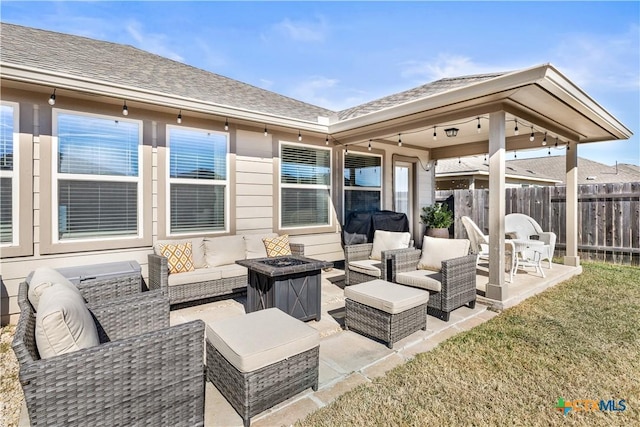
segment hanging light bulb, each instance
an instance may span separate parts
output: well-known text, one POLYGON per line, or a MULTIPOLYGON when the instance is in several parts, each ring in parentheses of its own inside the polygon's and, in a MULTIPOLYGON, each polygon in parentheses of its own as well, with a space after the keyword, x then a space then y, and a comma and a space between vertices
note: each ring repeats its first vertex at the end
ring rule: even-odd
POLYGON ((302 141, 302 136, 300 131, 299 129, 298 140, 298 141, 302 141))
POLYGON ((546 131, 543 139, 542 144, 544 146, 548 145, 547 144, 547 133, 546 131))
POLYGON ((325 141, 325 145, 328 145, 329 143, 329 138, 327 134, 325 141))
POLYGON ((399 132, 398 137, 398 147, 402 147, 402 144, 401 135, 399 132))
POLYGON ((49 105, 53 106, 54 105, 55 105, 56 100, 56 96, 55 94, 56 90, 54 87, 54 90, 50 97, 48 101, 49 105))
POLYGON ((557 149, 558 145, 558 137, 556 137, 555 146, 557 149))
POLYGON ((571 150, 570 149, 570 144, 571 143, 567 142, 566 147, 567 151, 571 150))
POLYGON ((517 159, 517 151, 514 150, 514 159, 517 159))
POLYGON ((477 132, 479 133, 481 132, 481 128, 480 117, 477 118, 478 122, 477 127, 477 132))
POLYGON ((227 131, 229 130, 229 125, 228 120, 229 119, 225 118, 224 130, 227 131))
POLYGON ((531 133, 529 139, 532 143, 533 142, 535 138, 533 126, 531 126, 531 133))
POLYGON ((371 138, 369 141, 368 147, 368 151, 371 151, 372 149, 371 142, 371 138))
POLYGON ((484 162, 488 161, 487 160, 487 155, 485 152, 484 158, 484 162))
POLYGON ((461 159, 459 156, 459 162, 457 163, 461 164, 461 159))
POLYGON ((123 115, 126 116, 129 114, 127 105, 126 104, 126 100, 125 100, 123 105, 122 112, 123 115))
POLYGON ((550 156, 551 155, 550 146, 548 149, 548 155, 550 156))
POLYGON ((269 135, 268 134, 266 123, 264 129, 264 135, 265 137, 269 135))
POLYGON ((348 146, 345 146, 345 154, 348 154, 348 146))
POLYGON ((516 118, 515 122, 514 135, 519 135, 519 133, 518 122, 516 118))
POLYGON ((433 136, 433 140, 435 141, 437 140, 436 127, 435 125, 434 127, 433 136))
POLYGON ((180 110, 178 115, 177 118, 177 123, 180 124, 182 123, 182 119, 181 110, 180 110))

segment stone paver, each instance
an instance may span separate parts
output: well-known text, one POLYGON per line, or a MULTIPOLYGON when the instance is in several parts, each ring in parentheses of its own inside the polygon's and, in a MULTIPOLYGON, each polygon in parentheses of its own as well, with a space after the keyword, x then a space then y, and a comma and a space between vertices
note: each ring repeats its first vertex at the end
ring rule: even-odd
POLYGON ((398 366, 403 364, 407 361, 402 355, 398 353, 394 353, 387 357, 364 369, 362 373, 366 378, 372 379, 383 376, 390 370, 398 366))
POLYGON ((320 359, 338 371, 345 374, 360 370, 372 364, 393 352, 384 345, 350 331, 345 331, 337 335, 332 336, 322 341, 320 347, 320 359))
POLYGON ((290 425, 294 424, 297 420, 302 419, 315 411, 320 407, 316 401, 309 397, 305 397, 305 398, 295 401, 277 410, 270 411, 264 415, 264 413, 257 416, 251 421, 251 426, 256 427, 290 425))
POLYGON ((343 394, 362 384, 366 384, 370 382, 360 373, 354 373, 345 377, 340 381, 326 387, 319 389, 314 395, 314 397, 324 404, 329 404, 343 394))

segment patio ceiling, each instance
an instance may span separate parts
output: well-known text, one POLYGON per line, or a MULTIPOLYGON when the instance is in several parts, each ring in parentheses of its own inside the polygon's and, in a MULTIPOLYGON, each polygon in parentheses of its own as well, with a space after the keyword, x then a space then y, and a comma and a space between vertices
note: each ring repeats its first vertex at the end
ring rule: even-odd
POLYGON ((488 149, 489 129, 489 112, 506 111, 506 150, 540 148, 546 131, 548 144, 555 144, 556 136, 560 143, 582 143, 626 139, 632 135, 631 131, 558 71, 550 63, 540 66, 508 73, 489 79, 396 105, 367 114, 333 123, 329 127, 329 132, 337 143, 343 145, 366 145, 370 139, 375 143, 397 144, 400 133, 403 145, 429 150, 433 159, 486 153, 488 149), (459 129, 457 137, 446 137, 444 129, 454 127, 459 129), (530 141, 531 125, 534 127, 535 141, 530 141), (515 135, 515 120, 518 121, 519 135, 515 135), (437 138, 433 139, 434 126, 437 138), (478 131, 478 116, 481 127, 478 131))

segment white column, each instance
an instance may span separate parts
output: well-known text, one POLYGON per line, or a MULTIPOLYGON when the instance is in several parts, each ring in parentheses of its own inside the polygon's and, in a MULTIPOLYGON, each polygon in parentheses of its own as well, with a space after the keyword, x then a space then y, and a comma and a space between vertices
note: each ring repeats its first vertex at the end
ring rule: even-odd
POLYGON ((489 254, 489 280, 486 291, 487 298, 502 301, 507 297, 504 274, 505 269, 504 258, 504 234, 505 196, 505 113, 502 111, 490 113, 489 134, 489 254))
POLYGON ((566 254, 564 258, 564 265, 576 266, 580 266, 580 259, 578 255, 578 167, 577 163, 578 159, 577 144, 568 144, 566 152, 566 254))

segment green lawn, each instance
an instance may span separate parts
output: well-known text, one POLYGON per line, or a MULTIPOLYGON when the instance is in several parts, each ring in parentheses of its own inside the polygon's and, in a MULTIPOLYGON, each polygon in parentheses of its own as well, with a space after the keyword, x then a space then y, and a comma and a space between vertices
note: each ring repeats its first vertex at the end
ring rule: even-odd
POLYGON ((587 426, 600 425, 623 426, 640 425, 640 268, 585 262, 583 274, 509 309, 490 321, 446 341, 432 351, 422 354, 371 383, 357 388, 296 424, 300 426, 373 425, 456 426, 460 425, 487 426, 587 426), (571 402, 580 399, 625 401, 626 410, 617 412, 571 410, 566 416, 555 408, 559 397, 571 402))

